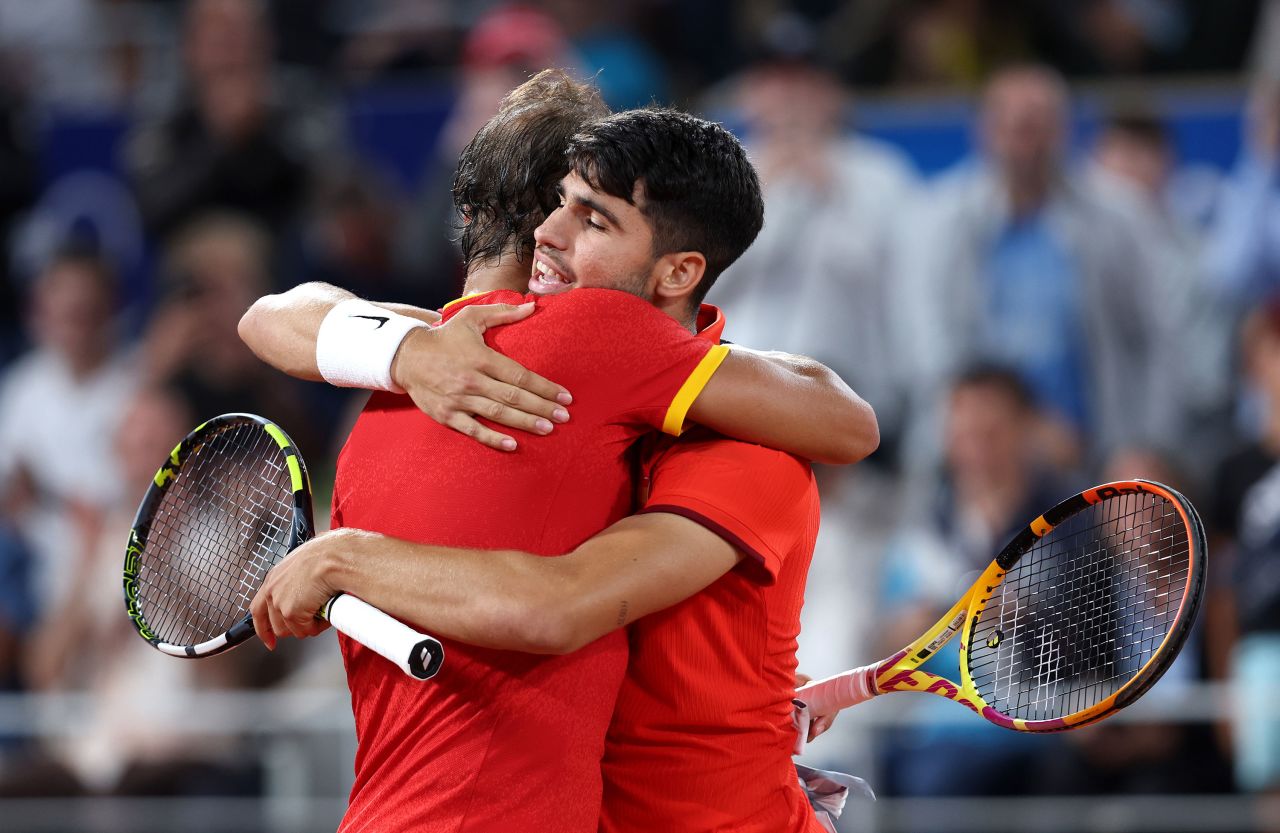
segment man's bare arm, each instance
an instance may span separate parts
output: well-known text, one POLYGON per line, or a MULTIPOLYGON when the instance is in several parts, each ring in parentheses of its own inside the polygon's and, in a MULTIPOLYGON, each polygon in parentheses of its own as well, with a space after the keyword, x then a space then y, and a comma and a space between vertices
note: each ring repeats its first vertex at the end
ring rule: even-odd
POLYGON ((316 362, 316 339, 322 322, 330 310, 340 302, 356 298, 353 293, 328 284, 312 282, 299 285, 283 293, 264 296, 253 303, 240 320, 238 330, 240 337, 262 361, 289 375, 310 381, 324 381, 316 362))
MULTIPOLYGON (((554 423, 569 419, 564 406, 572 401, 567 391, 488 347, 482 339, 486 328, 520 320, 532 312, 532 306, 494 305, 464 309, 450 323, 434 329, 421 328, 409 331, 391 364, 391 378, 433 419, 497 449, 514 450, 515 439, 482 425, 474 417, 482 416, 499 424, 537 434, 550 433, 554 423)), ((239 321, 239 335, 261 360, 290 375, 312 381, 324 381, 316 361, 316 347, 322 321, 337 304, 357 297, 343 289, 322 283, 306 283, 280 294, 264 296, 254 303, 239 321)), ((432 311, 401 304, 377 304, 382 308, 431 324, 441 317, 432 311)))
POLYGON ((689 419, 731 437, 783 450, 817 462, 836 464, 855 463, 872 453, 879 445, 878 423, 872 408, 830 369, 811 359, 778 352, 763 353, 735 345, 690 408, 689 419))
POLYGON ((667 513, 651 513, 623 519, 565 556, 545 557, 514 551, 478 551, 431 546, 352 529, 334 530, 303 545, 273 569, 252 604, 255 626, 267 646, 273 646, 277 636, 311 636, 327 627, 314 614, 334 593, 349 592, 433 634, 480 646, 546 654, 567 654, 634 620, 688 598, 733 568, 742 556, 724 539, 691 520, 667 513))

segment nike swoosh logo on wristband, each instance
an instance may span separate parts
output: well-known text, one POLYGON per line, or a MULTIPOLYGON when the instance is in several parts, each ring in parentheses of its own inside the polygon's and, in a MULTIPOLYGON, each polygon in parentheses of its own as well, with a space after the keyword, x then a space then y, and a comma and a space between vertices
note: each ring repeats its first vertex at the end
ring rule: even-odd
POLYGON ((351 318, 359 318, 377 321, 378 325, 375 329, 381 328, 384 324, 388 322, 389 318, 382 316, 360 315, 352 315, 351 318))

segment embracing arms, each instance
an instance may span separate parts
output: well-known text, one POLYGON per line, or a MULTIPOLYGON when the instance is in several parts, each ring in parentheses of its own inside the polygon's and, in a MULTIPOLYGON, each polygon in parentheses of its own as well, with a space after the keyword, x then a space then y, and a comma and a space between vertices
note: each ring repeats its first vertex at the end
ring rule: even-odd
POLYGON ((849 464, 862 460, 879 446, 878 423, 873 409, 833 371, 812 359, 779 352, 761 352, 735 345, 689 410, 689 418, 724 435, 785 451, 820 463, 849 464))
MULTIPOLYGON (((729 436, 773 447, 819 462, 839 464, 855 463, 874 451, 880 439, 874 411, 831 370, 813 360, 782 353, 763 353, 735 346, 690 408, 689 419, 729 436)), ((514 450, 515 440, 476 421, 475 416, 533 433, 544 434, 569 417, 563 406, 571 402, 570 393, 487 347, 482 339, 486 328, 520 320, 533 311, 532 305, 469 306, 442 327, 411 330, 396 353, 391 369, 392 377, 431 418, 494 448, 514 450)), ((240 320, 239 335, 263 361, 290 375, 311 380, 322 379, 316 361, 316 343, 321 324, 332 307, 355 296, 326 284, 310 283, 257 300, 240 320)), ((406 306, 379 304, 383 308, 428 322, 439 319, 435 313, 406 306)))
POLYGON ((311 636, 328 626, 314 615, 329 598, 341 591, 375 602, 380 609, 438 635, 480 646, 546 654, 567 654, 636 619, 686 599, 729 571, 742 556, 728 542, 699 524, 678 515, 657 512, 623 519, 564 556, 546 557, 509 550, 493 551, 463 550, 416 543, 352 529, 334 530, 305 543, 272 570, 252 605, 255 627, 267 646, 274 646, 277 636, 311 636))
MULTIPOLYGON (((265 296, 256 301, 242 317, 238 326, 239 336, 263 361, 291 376, 311 381, 324 381, 316 362, 316 341, 321 324, 328 313, 337 304, 358 297, 349 291, 328 284, 312 282, 299 285, 283 293, 265 296)), ((431 324, 440 321, 439 313, 405 305, 378 304, 387 309, 431 324)))
MULTIPOLYGON (((391 364, 391 378, 434 420, 496 448, 514 450, 514 439, 484 426, 473 417, 480 415, 501 425, 544 435, 552 430, 552 423, 569 419, 564 407, 572 401, 567 391, 484 345, 483 334, 488 327, 520 320, 532 312, 531 308, 496 305, 464 309, 448 327, 412 329, 405 337, 391 364)), ((317 363, 317 343, 322 323, 334 306, 357 297, 344 289, 321 283, 306 283, 279 294, 264 296, 252 304, 239 321, 238 334, 260 359, 286 374, 311 381, 324 381, 317 363)), ((402 304, 376 304, 381 308, 431 324, 440 321, 439 313, 402 304)))

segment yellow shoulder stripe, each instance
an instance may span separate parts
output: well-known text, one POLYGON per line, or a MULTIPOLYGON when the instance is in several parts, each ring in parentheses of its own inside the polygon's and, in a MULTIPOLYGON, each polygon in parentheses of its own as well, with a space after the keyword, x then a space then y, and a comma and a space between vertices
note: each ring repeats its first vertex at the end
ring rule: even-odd
POLYGON ((481 295, 488 294, 488 290, 484 292, 475 292, 467 294, 448 302, 441 307, 442 312, 457 304, 458 304, 481 295))
POLYGON ((665 416, 662 431, 676 437, 683 433, 688 412, 712 376, 728 354, 729 348, 723 345, 715 345, 703 358, 676 394, 665 416))

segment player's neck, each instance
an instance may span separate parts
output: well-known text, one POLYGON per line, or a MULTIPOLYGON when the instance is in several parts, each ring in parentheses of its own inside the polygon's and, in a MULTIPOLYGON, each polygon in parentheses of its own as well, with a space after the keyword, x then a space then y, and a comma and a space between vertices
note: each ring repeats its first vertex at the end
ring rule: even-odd
POLYGON ((504 252, 500 257, 487 261, 473 264, 469 267, 464 287, 464 296, 499 290, 509 290, 523 293, 527 291, 530 275, 529 258, 521 258, 514 252, 504 252))
POLYGON ((650 300, 657 308, 677 321, 686 329, 696 334, 697 330, 697 320, 698 306, 689 304, 687 297, 668 298, 658 295, 650 300))

